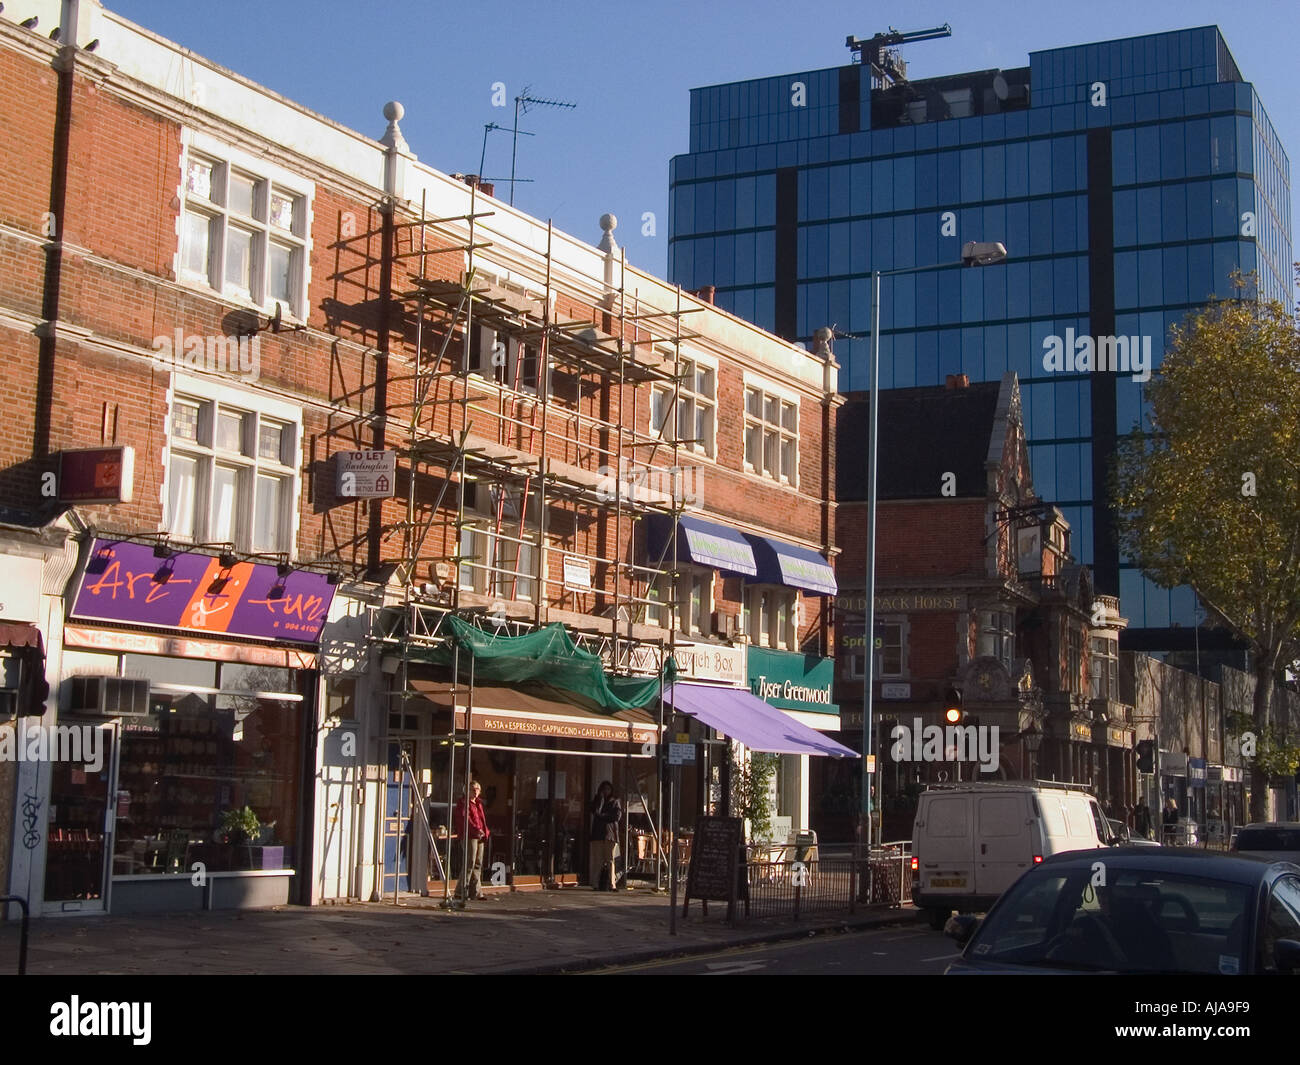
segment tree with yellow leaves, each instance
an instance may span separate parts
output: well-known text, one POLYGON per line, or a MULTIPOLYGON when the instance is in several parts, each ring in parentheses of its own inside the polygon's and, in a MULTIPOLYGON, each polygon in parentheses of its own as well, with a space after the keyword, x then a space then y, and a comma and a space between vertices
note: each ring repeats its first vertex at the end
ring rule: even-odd
MULTIPOLYGON (((1270 711, 1279 673, 1300 658, 1300 316, 1276 300, 1226 299, 1214 301, 1175 329, 1162 365, 1148 385, 1149 423, 1122 439, 1117 450, 1113 485, 1121 548, 1161 587, 1191 586, 1210 616, 1249 645, 1256 680, 1252 723, 1258 736, 1272 735, 1270 711)), ((1268 764, 1251 759, 1251 820, 1267 820, 1268 764)), ((1233 281, 1240 291, 1247 283, 1238 275, 1233 281)))

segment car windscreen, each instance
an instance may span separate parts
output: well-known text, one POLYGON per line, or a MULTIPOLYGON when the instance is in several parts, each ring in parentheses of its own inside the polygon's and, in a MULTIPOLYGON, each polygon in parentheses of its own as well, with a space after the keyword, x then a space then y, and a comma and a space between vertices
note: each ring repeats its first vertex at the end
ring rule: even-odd
POLYGON ((1100 860, 1089 866, 1059 871, 1036 870, 1013 887, 984 922, 967 948, 967 957, 972 960, 1082 971, 1236 973, 1243 967, 1249 896, 1246 886, 1197 877, 1110 867, 1100 860))
POLYGON ((1291 851, 1300 852, 1300 828, 1259 828, 1244 828, 1238 833, 1236 846, 1239 851, 1291 851))

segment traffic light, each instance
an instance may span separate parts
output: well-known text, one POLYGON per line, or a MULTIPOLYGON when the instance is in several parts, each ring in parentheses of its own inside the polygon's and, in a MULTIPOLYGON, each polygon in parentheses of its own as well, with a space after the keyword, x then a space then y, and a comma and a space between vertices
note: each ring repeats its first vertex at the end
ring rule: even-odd
POLYGON ((963 699, 962 694, 958 689, 952 687, 947 690, 944 700, 944 718, 946 723, 950 725, 961 725, 964 719, 963 699))
POLYGON ((1154 773, 1154 750, 1155 744, 1153 740, 1143 740, 1138 742, 1136 746, 1137 754, 1137 768, 1140 773, 1154 773))

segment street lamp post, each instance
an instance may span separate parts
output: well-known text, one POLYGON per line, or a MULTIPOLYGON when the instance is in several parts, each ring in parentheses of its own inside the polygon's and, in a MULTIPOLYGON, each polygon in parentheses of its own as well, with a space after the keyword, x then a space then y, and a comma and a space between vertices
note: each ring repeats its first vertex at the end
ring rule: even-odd
MULTIPOLYGON (((872 775, 867 772, 873 737, 872 706, 874 662, 874 612, 878 421, 879 375, 879 299, 881 278, 931 269, 935 266, 924 266, 872 272, 871 339, 869 370, 869 432, 867 478, 867 523, 865 553, 864 618, 863 762, 860 835, 869 851, 872 839, 872 775)), ((965 266, 986 266, 1001 262, 1007 258, 1006 246, 997 242, 966 242, 961 257, 965 266)), ((837 334, 851 339, 855 334, 837 334)))

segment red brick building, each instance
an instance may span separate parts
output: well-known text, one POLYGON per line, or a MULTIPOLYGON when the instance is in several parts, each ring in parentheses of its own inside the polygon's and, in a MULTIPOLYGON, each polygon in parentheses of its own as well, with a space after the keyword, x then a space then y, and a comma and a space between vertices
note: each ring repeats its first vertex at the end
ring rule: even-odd
MULTIPOLYGON (((472 761, 500 839, 527 843, 491 856, 516 876, 555 881, 583 869, 585 799, 605 775, 656 812, 658 723, 644 710, 605 716, 486 694, 468 711, 464 684, 426 665, 453 615, 502 635, 559 623, 613 675, 656 676, 673 650, 687 679, 750 690, 750 656, 805 696, 830 668, 837 367, 626 264, 609 216, 597 249, 493 199, 490 189, 422 164, 400 134, 401 105, 388 105, 380 141, 346 129, 89 3, 39 0, 35 30, 0 13, 0 122, 10 135, 0 162, 0 324, 8 357, 0 455, 0 619, 8 628, 3 689, 43 714, 17 720, 107 729, 108 775, 65 762, 0 764, 0 881, 53 910, 159 908, 371 895, 437 864, 417 836, 409 854, 380 793, 425 792, 434 835, 465 767, 447 759, 448 738, 472 725, 479 739, 472 761), (244 808, 260 823, 235 862, 227 842, 244 808), (198 862, 212 876, 196 891, 182 873, 198 862)), ((729 764, 704 745, 682 809, 692 814, 718 802, 729 764)), ((808 759, 793 759, 779 781, 782 813, 807 826, 808 759)), ((769 701, 814 728, 838 725, 827 676, 824 698, 772 696, 769 701)))
MULTIPOLYGON (((1071 560, 1068 529, 1058 510, 1035 496, 1029 467, 1017 378, 1009 373, 999 382, 970 384, 963 375, 950 377, 946 387, 882 391, 880 405, 875 639, 873 748, 879 755, 878 801, 885 839, 909 838, 915 793, 927 782, 1038 777, 1096 784, 1104 802, 1133 803, 1132 734, 1112 668, 1121 621, 1115 600, 1093 596, 1088 571, 1071 560), (911 734, 942 724, 954 689, 961 697, 965 725, 978 725, 991 745, 981 766, 974 747, 952 750, 950 741, 920 761, 911 734)), ((847 457, 867 454, 868 396, 850 393, 840 414, 837 539, 841 549, 837 611, 837 691, 846 733, 840 737, 861 750, 863 690, 863 598, 865 467, 847 457)), ((860 805, 860 780, 847 764, 826 766, 830 778, 815 783, 826 831, 844 833, 860 805)))

